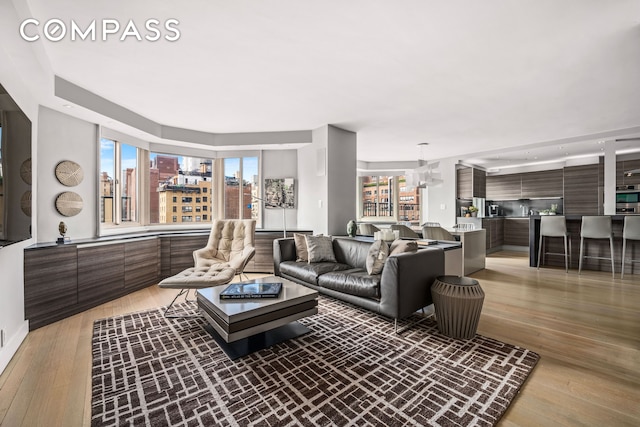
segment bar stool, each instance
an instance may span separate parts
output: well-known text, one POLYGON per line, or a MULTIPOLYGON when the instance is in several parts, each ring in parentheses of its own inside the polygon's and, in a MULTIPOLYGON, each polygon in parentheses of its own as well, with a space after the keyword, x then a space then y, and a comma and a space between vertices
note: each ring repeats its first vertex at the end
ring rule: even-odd
MULTIPOLYGON (((626 216, 624 220, 623 237, 622 262, 622 267, 621 278, 625 277, 624 276, 625 262, 626 246, 627 240, 640 240, 640 216, 626 216)), ((629 261, 631 264, 633 270, 633 262, 640 262, 640 260, 636 260, 630 259, 629 261)))
POLYGON ((611 221, 611 216, 582 216, 581 239, 580 248, 579 275, 581 272, 583 258, 606 259, 611 259, 612 274, 615 278, 614 268, 613 237, 611 221), (583 256, 584 242, 584 238, 597 239, 609 239, 611 257, 583 256))
POLYGON ((554 255, 564 255, 565 259, 565 269, 567 273, 569 268, 571 255, 571 242, 566 226, 566 220, 564 216, 541 216, 539 244, 537 267, 538 270, 540 266, 541 255, 545 255, 549 254, 554 255), (564 237, 564 254, 558 253, 543 252, 543 244, 544 242, 543 237, 564 237), (567 240, 569 245, 569 250, 567 253, 567 240))

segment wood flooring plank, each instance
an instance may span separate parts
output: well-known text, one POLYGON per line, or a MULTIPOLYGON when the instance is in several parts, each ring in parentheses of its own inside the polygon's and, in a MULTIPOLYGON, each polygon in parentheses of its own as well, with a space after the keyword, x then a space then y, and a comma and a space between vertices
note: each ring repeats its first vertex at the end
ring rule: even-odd
MULTIPOLYGON (((541 355, 540 361, 500 422, 499 426, 582 425, 635 426, 640 418, 640 313, 640 275, 627 275, 624 280, 612 279, 608 272, 586 271, 579 277, 575 272, 565 273, 563 268, 530 268, 527 253, 497 252, 487 257, 487 268, 471 275, 479 281, 485 292, 485 299, 478 330, 480 334, 531 349, 541 355)), ((77 426, 90 424, 91 382, 91 343, 94 320, 164 306, 177 294, 175 290, 161 289, 154 285, 31 332, 0 377, 0 425, 10 427, 45 425, 77 426)), ((251 278, 264 276, 259 274, 249 274, 251 278)))

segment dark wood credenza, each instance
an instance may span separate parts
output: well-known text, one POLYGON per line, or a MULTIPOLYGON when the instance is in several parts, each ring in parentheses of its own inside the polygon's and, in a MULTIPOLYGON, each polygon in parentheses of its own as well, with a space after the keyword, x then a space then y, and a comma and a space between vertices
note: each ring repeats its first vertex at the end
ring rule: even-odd
MULTIPOLYGON (((87 240, 58 245, 54 243, 41 243, 26 248, 24 254, 25 317, 29 320, 29 328, 33 330, 151 285, 194 265, 192 252, 205 246, 209 235, 208 231, 191 233, 147 235, 87 240)), ((273 273, 273 240, 284 236, 282 231, 256 230, 255 240, 256 252, 244 271, 273 273)), ((298 233, 311 234, 311 231, 294 231, 298 233)))

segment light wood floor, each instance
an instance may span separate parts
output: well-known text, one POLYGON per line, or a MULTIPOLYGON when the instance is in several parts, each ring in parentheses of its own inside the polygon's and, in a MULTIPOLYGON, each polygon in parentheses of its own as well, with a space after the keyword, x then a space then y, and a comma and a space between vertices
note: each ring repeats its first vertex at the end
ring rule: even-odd
MULTIPOLYGON (((501 252, 488 256, 486 269, 473 275, 481 283, 486 295, 478 333, 525 347, 540 353, 541 359, 518 396, 500 422, 501 426, 577 426, 640 426, 640 275, 627 275, 624 280, 611 278, 610 273, 585 272, 579 277, 574 270, 567 275, 562 269, 551 268, 538 270, 528 267, 528 259, 524 254, 501 252)), ((74 426, 89 425, 91 389, 90 381, 92 324, 95 319, 166 305, 175 293, 152 286, 138 292, 30 333, 0 378, 0 425, 5 426, 74 426)))

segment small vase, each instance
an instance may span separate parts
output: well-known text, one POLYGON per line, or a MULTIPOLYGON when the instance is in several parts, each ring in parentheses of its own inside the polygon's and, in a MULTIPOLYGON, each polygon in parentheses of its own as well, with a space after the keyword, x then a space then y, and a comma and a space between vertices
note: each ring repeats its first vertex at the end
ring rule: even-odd
POLYGON ((355 237, 357 233, 357 224, 355 220, 350 220, 347 225, 347 234, 351 237, 355 237))
POLYGON ((471 217, 477 217, 477 212, 471 212, 471 217))

